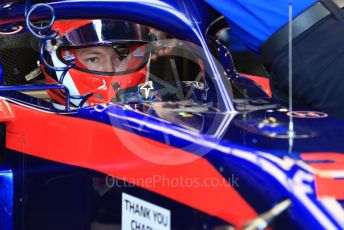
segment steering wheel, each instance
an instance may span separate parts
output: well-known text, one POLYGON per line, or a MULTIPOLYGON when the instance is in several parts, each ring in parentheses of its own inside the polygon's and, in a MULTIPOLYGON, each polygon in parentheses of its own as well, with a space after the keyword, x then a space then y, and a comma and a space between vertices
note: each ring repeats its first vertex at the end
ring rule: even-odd
POLYGON ((173 101, 192 100, 196 99, 193 91, 198 88, 200 88, 199 83, 194 81, 178 81, 166 82, 160 79, 156 81, 147 81, 143 83, 133 87, 125 88, 127 89, 118 90, 116 97, 112 102, 127 103, 139 103, 146 102, 169 101, 173 101))

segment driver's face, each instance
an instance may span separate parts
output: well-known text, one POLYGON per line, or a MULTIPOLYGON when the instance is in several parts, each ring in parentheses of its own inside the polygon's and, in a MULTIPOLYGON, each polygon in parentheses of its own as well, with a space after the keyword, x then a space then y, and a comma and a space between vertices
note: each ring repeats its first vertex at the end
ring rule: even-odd
POLYGON ((128 62, 130 57, 128 57, 122 60, 119 56, 111 46, 97 46, 93 47, 81 48, 75 50, 76 57, 81 64, 82 64, 89 70, 105 72, 120 72, 125 70, 128 62))

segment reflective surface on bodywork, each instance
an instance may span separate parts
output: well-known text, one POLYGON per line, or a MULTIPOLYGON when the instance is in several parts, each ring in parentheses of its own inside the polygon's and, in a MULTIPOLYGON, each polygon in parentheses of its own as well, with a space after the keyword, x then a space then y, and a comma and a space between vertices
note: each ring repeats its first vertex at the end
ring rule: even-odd
MULTIPOLYGON (((13 225, 13 206, 14 198, 13 193, 14 191, 13 174, 12 170, 4 168, 3 166, 3 162, 1 162, 0 171, 0 229, 5 230, 11 230, 13 225)), ((1 161, 4 159, 0 157, 1 161)))
MULTIPOLYGON (((5 154, 7 158, 6 163, 12 166, 16 174, 16 192, 24 195, 22 202, 15 198, 16 212, 14 230, 24 229, 51 230, 83 230, 88 229, 93 230, 116 229, 121 229, 122 208, 125 208, 125 203, 122 205, 122 198, 123 194, 130 194, 130 195, 171 211, 171 229, 200 229, 204 227, 213 228, 227 224, 229 224, 215 217, 202 212, 136 185, 135 184, 135 178, 128 175, 126 181, 121 180, 106 174, 83 168, 63 164, 26 155, 13 151, 7 150, 5 154)), ((162 170, 156 173, 151 186, 158 182, 159 177, 162 181, 166 171, 162 170)), ((139 214, 133 214, 138 225, 146 222, 141 220, 139 214)), ((154 209, 150 211, 150 217, 153 221, 153 213, 154 209)), ((143 177, 137 182, 144 184, 143 177)), ((164 223, 159 226, 164 228, 164 223)), ((125 218, 131 219, 130 215, 125 218)))
MULTIPOLYGON (((207 136, 214 137, 220 141, 228 141, 232 143, 241 144, 264 150, 269 150, 288 151, 288 123, 289 121, 288 110, 284 105, 275 104, 269 99, 234 99, 236 108, 240 112, 237 114, 230 114, 222 113, 211 107, 211 105, 202 105, 190 103, 155 103, 133 106, 138 111, 149 116, 158 118, 165 122, 179 126, 191 131, 207 136)), ((344 132, 344 126, 340 125, 333 126, 334 123, 344 123, 332 117, 324 117, 322 118, 295 118, 295 134, 293 152, 344 152, 344 148, 340 143, 344 142, 344 137, 336 134, 344 132)), ((300 107, 296 107, 296 111, 301 111, 305 108, 300 107)), ((145 118, 146 122, 150 119, 145 118)))
MULTIPOLYGON (((295 160, 296 155, 287 156, 282 152, 278 154, 270 152, 263 152, 222 141, 214 148, 210 149, 208 153, 201 158, 206 160, 225 178, 231 178, 233 174, 239 178, 240 186, 235 188, 245 199, 251 205, 260 213, 271 209, 271 204, 288 196, 292 196, 293 208, 290 214, 288 223, 295 221, 303 227, 318 227, 322 225, 333 226, 331 215, 320 205, 315 196, 314 180, 312 174, 295 160), (305 223, 301 217, 306 215, 309 221, 305 223), (299 192, 290 194, 290 190, 299 192), (262 198, 257 201, 257 195, 262 198), (316 219, 320 215, 321 219, 316 219)), ((111 143, 108 135, 100 136, 96 132, 93 136, 82 131, 83 138, 94 137, 88 146, 88 150, 83 150, 83 146, 73 149, 73 153, 69 155, 67 149, 61 149, 58 153, 57 148, 68 148, 68 144, 64 147, 59 144, 49 149, 44 145, 37 146, 31 145, 37 138, 33 132, 27 134, 25 141, 27 151, 42 158, 47 158, 67 164, 73 164, 97 171, 105 172, 118 178, 120 171, 124 172, 127 177, 142 177, 144 173, 149 176, 151 168, 146 167, 137 174, 138 167, 146 164, 141 165, 144 161, 125 161, 123 151, 120 156, 105 148, 100 148, 101 144, 109 147, 111 143), (89 149, 93 146, 97 146, 98 148, 89 149), (39 148, 36 152, 33 148, 39 148)), ((116 124, 127 123, 134 127, 135 123, 145 125, 140 129, 131 129, 132 132, 155 139, 163 132, 167 134, 170 140, 169 148, 174 151, 185 149, 183 145, 197 141, 196 145, 205 145, 210 143, 211 139, 197 135, 204 140, 194 138, 194 134, 170 125, 159 123, 150 118, 144 123, 141 116, 133 111, 125 110, 126 116, 121 116, 119 111, 112 107, 102 111, 98 107, 97 111, 83 111, 98 114, 98 119, 107 113, 117 113, 116 124)), ((188 168, 193 172, 204 172, 206 168, 202 167, 196 171, 196 166, 188 167, 183 166, 177 171, 173 171, 177 174, 188 168)), ((72 135, 71 131, 86 126, 77 124, 76 120, 73 120, 73 125, 68 132, 72 135)), ((60 120, 57 125, 61 125, 70 119, 50 115, 55 117, 54 121, 60 120)), ((124 134, 118 130, 117 135, 122 134, 122 138, 135 138, 129 133, 124 134)), ((62 136, 58 139, 63 143, 74 140, 62 136)), ((159 193, 165 196, 171 195, 166 187, 159 193)), ((45 129, 54 124, 46 120, 43 125, 45 129)), ((95 124, 89 129, 94 131, 103 126, 95 124)), ((238 200, 230 196, 231 206, 238 200)), ((159 166, 160 170, 168 170, 168 166, 159 166)), ((86 122, 91 126, 91 122, 80 119, 78 123, 86 122)), ((209 196, 206 200, 216 199, 218 192, 216 196, 209 196)), ((141 146, 141 151, 146 148, 141 143, 135 142, 141 146)), ((14 131, 19 128, 14 126, 10 129, 14 131)), ((200 188, 194 188, 199 192, 204 190, 200 188)), ((168 156, 159 152, 160 157, 168 156)), ((138 152, 131 152, 133 157, 138 152)), ((156 147, 162 146, 155 142, 156 147)), ((115 150, 119 150, 119 144, 115 150)), ((179 191, 184 188, 178 187, 179 191)), ((136 146, 125 146, 131 148, 136 146)), ((18 110, 16 114, 21 114, 18 110)), ((37 126, 38 129, 44 128, 37 126)), ((12 142, 11 147, 15 146, 12 142)), ((185 197, 185 191, 182 196, 185 197)), ((152 189, 157 188, 145 187, 152 189)))
MULTIPOLYGON (((33 145, 41 128, 46 130, 48 126, 70 127, 69 134, 73 136, 72 131, 76 129, 87 128, 83 125, 77 127, 77 123, 86 122, 94 128, 89 127, 91 131, 102 127, 100 123, 114 126, 118 137, 122 135, 121 141, 122 145, 131 139, 132 145, 126 145, 126 149, 131 149, 131 153, 138 154, 134 149, 148 149, 152 151, 153 147, 160 148, 162 143, 166 148, 171 148, 175 151, 184 150, 198 154, 204 151, 209 151, 201 158, 207 160, 225 178, 230 178, 233 173, 240 178, 240 186, 236 189, 245 200, 260 213, 271 209, 271 204, 288 196, 293 196, 292 202, 294 208, 289 217, 305 226, 320 226, 318 220, 314 219, 311 213, 315 213, 328 220, 332 218, 319 203, 315 196, 316 192, 313 176, 309 169, 298 163, 299 158, 297 153, 289 154, 282 150, 287 141, 263 136, 243 129, 235 123, 235 119, 242 119, 246 116, 247 120, 262 118, 271 112, 275 114, 277 120, 284 120, 288 118, 286 111, 278 111, 258 110, 236 115, 230 123, 223 126, 226 127, 221 138, 213 137, 196 132, 189 128, 202 127, 200 120, 205 119, 205 124, 211 122, 217 113, 209 107, 206 112, 202 106, 191 105, 191 109, 184 105, 169 105, 175 108, 183 110, 182 114, 176 113, 171 113, 170 117, 165 117, 147 113, 148 106, 144 108, 139 106, 132 108, 115 105, 102 105, 81 109, 71 116, 78 119, 73 120, 73 126, 63 125, 71 117, 61 117, 55 114, 45 115, 45 117, 54 116, 54 123, 49 122, 49 119, 41 119, 40 126, 36 126, 36 135, 33 129, 26 129, 22 126, 12 126, 10 130, 24 129, 33 132, 27 135, 25 140, 27 152, 43 158, 48 158, 68 164, 73 160, 73 164, 97 171, 106 172, 111 175, 118 175, 119 170, 129 170, 125 175, 135 175, 135 170, 129 168, 137 164, 123 164, 123 156, 115 159, 116 155, 110 154, 111 150, 104 148, 101 144, 109 147, 114 140, 105 142, 109 135, 100 136, 96 133, 90 136, 85 132, 77 134, 85 140, 90 140, 90 137, 98 138, 99 142, 91 138, 99 149, 89 149, 92 145, 88 145, 88 150, 82 150, 85 146, 81 145, 73 150, 73 154, 67 154, 71 145, 63 146, 59 143, 54 144, 54 148, 47 147, 56 142, 48 141, 47 145, 33 145), (290 193, 288 180, 294 180, 293 189, 302 188, 305 184, 311 189, 309 193, 302 189, 299 194, 290 193), (174 122, 177 115, 182 116, 184 125, 180 126, 167 121, 169 119, 174 122), (304 224, 298 217, 308 215, 313 220, 304 224), (198 113, 203 117, 192 120, 190 116, 198 113), (154 139, 156 144, 147 146, 142 144, 147 143, 154 139), (129 131, 125 136, 117 127, 129 131), (108 164, 96 165, 99 160, 108 164), (312 209, 304 209, 311 202, 312 209), (264 152, 258 151, 258 147, 269 151, 264 152), (139 142, 141 137, 146 137, 143 142, 139 142), (67 148, 58 152, 56 152, 58 148, 67 148), (91 120, 97 121, 94 127, 91 120), (263 198, 257 201, 256 195, 263 198), (251 146, 251 149, 242 145, 251 146), (167 143, 164 137, 168 137, 167 143), (99 159, 94 160, 91 156, 99 159)), ((318 139, 309 138, 307 140, 300 138, 300 142, 294 146, 300 149, 308 146, 308 151, 313 150, 336 148, 338 153, 343 152, 338 144, 333 143, 329 146, 322 146, 318 139)), ((311 119, 302 119, 299 124, 312 126, 319 120, 311 119)), ((332 129, 333 118, 327 117, 320 120, 323 126, 327 122, 332 129)), ((74 139, 61 136, 57 139, 63 143, 71 143, 74 139)), ((325 137, 328 132, 322 126, 318 128, 323 129, 325 137)), ((164 189, 161 193, 166 196, 168 191, 164 189)), ((27 114, 37 112, 26 110, 27 114)), ((218 113, 223 119, 225 114, 218 113)), ((166 157, 166 155, 157 154, 161 157, 166 157)), ((340 137, 336 137, 336 141, 340 141, 340 137)), ((112 149, 118 151, 118 146, 112 149)), ((23 119, 30 118, 26 115, 23 119)), ((50 128, 55 131, 60 129, 50 128)), ((217 198, 209 197, 208 200, 217 198)), ((178 158, 174 155, 174 161, 178 158)), ((15 114, 20 114, 18 110, 15 114)), ((168 159, 170 164, 172 159, 168 159)), ((144 168, 147 173, 148 168, 144 168)))

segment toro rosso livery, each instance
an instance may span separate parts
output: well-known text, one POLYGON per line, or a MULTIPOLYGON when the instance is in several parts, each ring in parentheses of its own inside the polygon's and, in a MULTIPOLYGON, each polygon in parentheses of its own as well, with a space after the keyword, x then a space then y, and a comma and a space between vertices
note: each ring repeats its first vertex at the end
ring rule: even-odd
POLYGON ((1 127, 0 184, 0 229, 267 229, 344 229, 344 122, 322 112, 295 105, 294 109, 271 99, 268 92, 255 77, 245 76, 236 72, 229 51, 218 40, 218 33, 227 26, 222 16, 201 0, 120 0, 10 1, 0 3, 0 51, 1 59, 0 114, 1 127))

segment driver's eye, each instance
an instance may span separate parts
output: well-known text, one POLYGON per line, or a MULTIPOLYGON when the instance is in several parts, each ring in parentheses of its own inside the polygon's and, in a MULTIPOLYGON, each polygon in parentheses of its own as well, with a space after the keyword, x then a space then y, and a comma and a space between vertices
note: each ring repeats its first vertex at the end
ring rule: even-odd
POLYGON ((93 63, 97 62, 98 59, 95 57, 89 57, 91 58, 87 58, 86 61, 89 62, 93 63))
POLYGON ((130 48, 125 48, 119 47, 121 48, 114 48, 115 51, 118 56, 118 59, 121 60, 125 59, 129 54, 130 50, 130 48))
POLYGON ((128 56, 117 56, 116 59, 116 61, 122 61, 128 56))

